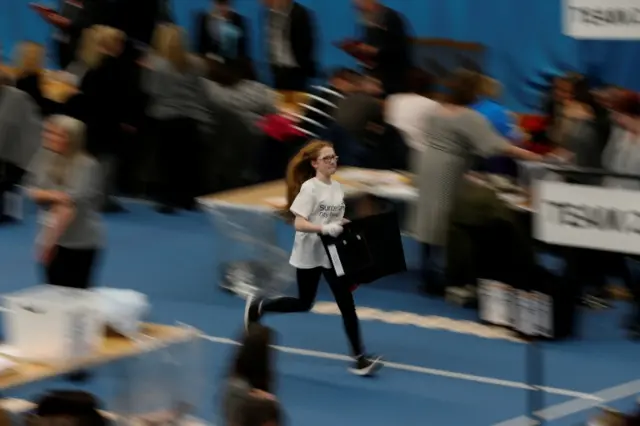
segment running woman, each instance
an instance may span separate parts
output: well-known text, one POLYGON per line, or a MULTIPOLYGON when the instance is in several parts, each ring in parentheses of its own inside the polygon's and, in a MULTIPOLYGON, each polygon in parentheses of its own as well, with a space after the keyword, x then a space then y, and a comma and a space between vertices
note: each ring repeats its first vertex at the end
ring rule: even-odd
POLYGON ((287 191, 288 209, 295 217, 294 225, 296 232, 290 263, 296 269, 298 297, 286 297, 271 299, 249 298, 245 310, 245 326, 259 321, 264 314, 269 312, 288 313, 310 311, 315 301, 320 280, 323 275, 329 285, 341 314, 354 359, 350 371, 355 374, 365 376, 375 373, 381 365, 381 358, 366 355, 362 344, 359 323, 350 283, 338 278, 332 267, 318 234, 338 237, 343 230, 345 208, 344 193, 340 184, 332 179, 332 175, 336 172, 338 159, 331 144, 323 141, 312 141, 298 152, 289 164, 287 172, 287 191))

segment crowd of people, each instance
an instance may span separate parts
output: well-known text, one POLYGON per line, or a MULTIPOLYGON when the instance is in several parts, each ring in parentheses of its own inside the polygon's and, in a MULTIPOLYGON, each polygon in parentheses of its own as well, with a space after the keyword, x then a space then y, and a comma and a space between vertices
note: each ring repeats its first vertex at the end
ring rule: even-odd
MULTIPOLYGON (((430 294, 442 294, 447 286, 468 289, 474 274, 460 274, 451 249, 455 215, 460 208, 479 209, 477 201, 461 203, 468 177, 479 172, 513 176, 518 172, 513 159, 528 162, 554 161, 623 174, 636 174, 640 163, 640 97, 615 87, 593 87, 580 75, 557 76, 542 106, 543 126, 523 130, 516 116, 500 103, 500 83, 474 70, 456 70, 438 81, 426 70, 412 66, 408 30, 400 14, 374 0, 356 0, 363 19, 363 40, 352 49, 370 65, 364 69, 336 68, 322 85, 310 85, 318 75, 315 27, 312 11, 291 0, 267 0, 268 59, 275 87, 260 82, 251 55, 248 19, 233 11, 229 0, 213 0, 213 9, 197 16, 193 53, 184 29, 169 22, 161 6, 150 7, 143 29, 134 22, 104 19, 88 4, 48 19, 59 29, 56 37, 60 64, 65 70, 54 78, 76 86, 78 92, 62 103, 48 98, 42 89, 47 76, 43 68, 44 47, 28 41, 21 45, 14 75, 0 74, 0 202, 22 182, 43 213, 37 251, 48 283, 87 289, 104 241, 101 212, 124 212, 117 198, 118 171, 131 151, 130 141, 146 140, 142 163, 152 163, 158 212, 166 214, 195 209, 198 195, 286 177, 288 205, 297 232, 291 262, 297 271, 299 295, 291 298, 249 300, 245 318, 249 339, 257 340, 238 356, 226 399, 227 418, 236 418, 237 398, 249 396, 271 417, 258 425, 278 424, 278 408, 269 392, 269 367, 266 355, 258 363, 251 360, 269 345, 269 332, 257 323, 264 314, 310 311, 321 276, 327 280, 341 312, 354 359, 353 372, 368 376, 380 367, 380 358, 366 353, 361 339, 355 305, 350 289, 335 276, 317 234, 339 236, 346 222, 343 190, 331 177, 339 164, 380 169, 410 170, 420 194, 408 225, 423 249, 423 289, 430 294), (277 91, 308 93, 295 110, 277 91), (269 132, 275 121, 285 126, 288 132, 269 132), (319 214, 318 207, 331 207, 331 214, 319 214)), ((635 336, 640 335, 640 282, 632 277, 628 256, 592 250, 575 250, 567 261, 574 280, 582 282, 591 306, 607 307, 606 278, 615 274, 624 280, 634 297, 635 309, 624 326, 635 336)), ((638 179, 576 177, 574 182, 640 190, 638 179)), ((515 252, 513 239, 503 238, 498 253, 515 252)), ((0 203, 0 225, 11 220, 0 203)), ((512 263, 532 267, 533 260, 518 260, 512 263)))
MULTIPOLYGON (((28 41, 19 46, 14 76, 3 75, 0 115, 2 174, 2 193, 7 193, 21 181, 31 163, 43 189, 54 191, 52 198, 31 194, 41 205, 70 205, 57 191, 77 184, 74 176, 90 176, 78 191, 88 191, 99 199, 92 206, 104 212, 125 211, 115 196, 121 163, 133 150, 131 141, 148 141, 136 166, 151 163, 158 212, 169 214, 194 207, 198 195, 284 177, 288 161, 311 140, 329 141, 343 165, 412 171, 421 197, 413 209, 410 228, 424 249, 424 288, 430 293, 441 293, 442 287, 468 285, 455 280, 446 262, 452 212, 456 207, 461 184, 470 171, 512 175, 517 171, 511 158, 528 161, 559 161, 621 173, 634 173, 638 155, 634 142, 639 114, 637 95, 614 88, 590 87, 588 80, 577 75, 557 77, 542 107, 547 120, 543 128, 522 130, 516 117, 500 103, 500 83, 473 70, 459 70, 438 81, 426 70, 411 66, 407 30, 400 15, 375 0, 356 1, 365 22, 358 55, 368 58, 366 70, 339 68, 329 75, 324 85, 308 86, 316 71, 313 12, 291 0, 268 0, 268 53, 276 89, 309 93, 290 111, 291 102, 259 80, 250 53, 247 19, 234 12, 228 0, 214 0, 212 10, 198 16, 195 54, 190 51, 185 29, 159 18, 159 8, 151 9, 156 26, 153 32, 134 25, 84 25, 90 11, 94 19, 99 14, 89 6, 66 17, 49 18, 67 36, 57 50, 66 71, 55 78, 75 83, 78 92, 61 104, 42 93, 46 77, 43 69, 44 47, 28 41), (275 117, 285 116, 286 141, 268 130, 275 117), (41 154, 40 123, 45 119, 45 154, 41 154), (76 158, 95 158, 97 167, 82 162, 76 158), (64 180, 58 169, 74 170, 64 180), (148 41, 151 47, 140 50, 140 42, 148 41), (76 46, 76 55, 69 56, 69 46, 76 46), (79 34, 74 19, 85 26, 79 34), (52 151, 60 154, 43 161, 52 151)), ((589 271, 575 273, 588 284, 590 303, 606 306, 605 275, 619 274, 639 298, 624 257, 589 251, 577 251, 579 264, 588 265, 589 271)), ((75 220, 88 222, 78 228, 92 230, 93 237, 81 235, 69 244, 52 230, 44 241, 49 246, 98 251, 100 217, 97 212, 75 213, 75 220)), ((601 184, 635 189, 636 181, 605 178, 601 184)), ((46 247, 41 256, 55 260, 67 251, 46 247)), ((48 213, 60 212, 56 224, 65 223, 62 207, 48 213)), ((86 286, 88 275, 76 285, 86 286)), ((636 330, 640 321, 637 317, 632 328, 636 330)))

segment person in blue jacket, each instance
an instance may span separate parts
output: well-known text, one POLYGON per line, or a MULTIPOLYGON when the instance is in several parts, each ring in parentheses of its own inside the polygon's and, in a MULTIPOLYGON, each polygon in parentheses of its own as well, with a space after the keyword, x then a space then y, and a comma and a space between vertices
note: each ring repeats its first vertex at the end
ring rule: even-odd
MULTIPOLYGON (((501 88, 501 84, 496 80, 484 75, 482 82, 479 95, 480 100, 471 107, 486 118, 494 128, 498 134, 515 143, 520 142, 524 136, 517 124, 515 115, 511 112, 497 100, 500 96, 501 88)), ((516 174, 516 167, 514 161, 510 158, 496 157, 484 161, 480 168, 484 171, 493 174, 512 176, 516 174)))

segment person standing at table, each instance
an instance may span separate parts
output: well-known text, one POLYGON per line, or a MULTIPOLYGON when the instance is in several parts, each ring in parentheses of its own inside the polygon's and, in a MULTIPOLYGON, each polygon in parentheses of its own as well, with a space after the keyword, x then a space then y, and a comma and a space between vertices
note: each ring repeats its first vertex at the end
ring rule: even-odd
POLYGON ((372 66, 369 72, 377 76, 382 82, 385 94, 389 95, 406 91, 408 74, 412 63, 412 55, 409 35, 406 22, 400 13, 382 4, 377 0, 354 0, 356 7, 360 13, 363 24, 362 35, 363 33, 362 43, 355 46, 360 55, 370 58, 372 66))
POLYGON ((38 262, 44 269, 47 284, 86 289, 93 285, 92 280, 98 254, 104 244, 103 225, 99 211, 100 205, 100 190, 102 183, 100 167, 97 161, 84 151, 85 134, 85 124, 69 116, 55 115, 46 122, 43 134, 43 147, 36 155, 30 167, 25 184, 29 195, 39 206, 41 211, 41 229, 36 243, 38 262))
POLYGON ((337 237, 343 230, 345 208, 344 193, 340 184, 332 179, 332 175, 336 172, 338 159, 331 144, 323 141, 313 141, 301 149, 289 164, 287 172, 287 191, 288 209, 295 218, 294 225, 296 232, 290 263, 296 269, 298 297, 283 297, 271 299, 248 299, 245 311, 245 326, 258 322, 263 315, 269 312, 280 313, 309 312, 315 301, 320 280, 323 276, 328 283, 341 313, 346 333, 351 346, 354 363, 350 371, 355 374, 365 376, 374 373, 381 365, 381 357, 366 356, 361 339, 359 321, 350 284, 338 277, 332 267, 321 240, 319 234, 337 237))
POLYGON ((409 170, 413 173, 418 173, 418 167, 421 161, 421 153, 425 150, 427 127, 431 114, 437 109, 438 103, 430 97, 434 80, 433 76, 421 69, 415 68, 408 73, 407 93, 398 93, 388 97, 386 101, 385 114, 385 121, 394 126, 402 133, 405 142, 409 148, 409 170))
POLYGON ((37 106, 28 94, 11 86, 12 79, 0 69, 0 224, 14 221, 16 217, 10 206, 4 203, 10 200, 10 194, 14 194, 17 187, 40 144, 41 118, 37 106))
POLYGON ((424 149, 418 175, 419 200, 416 207, 418 219, 416 237, 422 244, 423 252, 423 290, 431 294, 441 293, 444 289, 441 279, 445 264, 445 250, 451 212, 465 174, 470 170, 474 157, 479 156, 486 158, 497 155, 503 155, 527 161, 540 161, 543 157, 515 146, 496 132, 485 118, 470 107, 477 102, 482 77, 474 72, 463 70, 455 72, 450 81, 450 91, 449 98, 435 109, 428 119, 424 149))
POLYGON ((275 90, 305 92, 310 78, 316 77, 316 34, 314 18, 312 12, 297 2, 290 0, 262 0, 267 8, 266 29, 267 53, 273 76, 275 90))
POLYGON ((212 0, 213 7, 210 12, 202 12, 198 14, 196 25, 196 52, 205 57, 209 55, 226 60, 230 60, 249 57, 249 37, 248 30, 245 20, 242 16, 232 9, 231 0, 212 0))
POLYGON ((157 156, 159 177, 161 183, 157 210, 162 214, 175 214, 177 209, 193 210, 196 206, 195 199, 199 191, 201 171, 197 160, 201 154, 201 129, 210 124, 206 98, 203 94, 205 87, 200 78, 206 74, 206 67, 200 59, 189 54, 186 48, 186 36, 183 28, 173 25, 158 25, 154 39, 154 52, 148 57, 143 77, 144 89, 150 100, 147 110, 148 116, 154 120, 154 126, 157 137, 157 156), (179 140, 182 149, 176 151, 175 144, 179 140))
MULTIPOLYGON (((481 86, 479 96, 479 100, 471 107, 476 111, 486 118, 498 134, 513 143, 519 145, 523 140, 525 136, 517 124, 517 117, 504 106, 500 102, 502 87, 498 81, 487 76, 482 76, 481 86)), ((513 159, 505 157, 494 157, 482 161, 478 166, 478 171, 483 171, 487 173, 508 176, 517 176, 517 166, 513 159)))

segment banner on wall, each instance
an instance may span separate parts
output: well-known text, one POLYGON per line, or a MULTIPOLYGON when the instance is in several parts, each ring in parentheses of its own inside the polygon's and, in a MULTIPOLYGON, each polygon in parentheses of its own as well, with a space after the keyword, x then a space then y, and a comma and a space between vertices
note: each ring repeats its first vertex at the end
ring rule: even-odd
POLYGON ((555 245, 602 250, 632 254, 640 254, 640 191, 636 191, 547 181, 537 181, 533 205, 537 212, 534 223, 534 234, 537 239, 555 245))
POLYGON ((612 40, 640 40, 640 0, 563 0, 563 31, 565 35, 577 39, 612 40))

